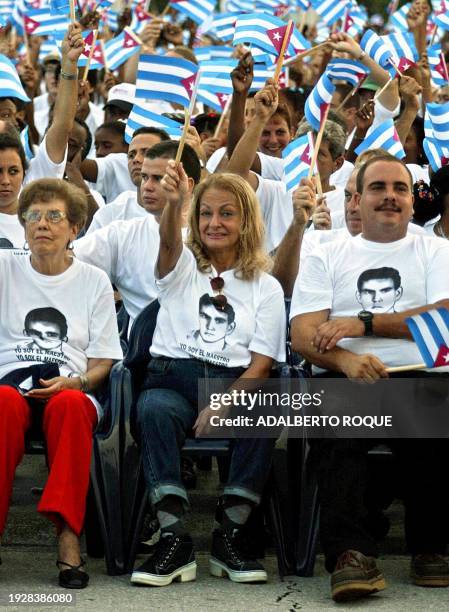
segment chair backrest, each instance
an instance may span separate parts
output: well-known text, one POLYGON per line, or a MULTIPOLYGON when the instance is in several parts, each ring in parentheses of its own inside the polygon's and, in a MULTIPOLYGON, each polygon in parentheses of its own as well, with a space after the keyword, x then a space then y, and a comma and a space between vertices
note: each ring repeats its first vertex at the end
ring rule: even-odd
POLYGON ((140 312, 133 323, 128 341, 128 350, 124 359, 124 365, 131 371, 135 384, 143 378, 146 368, 151 358, 149 350, 152 344, 152 340, 156 325, 160 305, 158 301, 154 300, 140 312))

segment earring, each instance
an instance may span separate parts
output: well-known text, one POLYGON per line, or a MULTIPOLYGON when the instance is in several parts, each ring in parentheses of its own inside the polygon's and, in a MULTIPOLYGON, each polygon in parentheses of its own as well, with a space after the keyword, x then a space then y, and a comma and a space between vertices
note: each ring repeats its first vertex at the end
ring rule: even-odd
POLYGON ((73 241, 70 241, 67 246, 67 248, 69 251, 73 251, 74 250, 73 241))
POLYGON ((24 251, 28 251, 30 250, 29 247, 28 243, 29 242, 25 241, 23 248, 24 251))

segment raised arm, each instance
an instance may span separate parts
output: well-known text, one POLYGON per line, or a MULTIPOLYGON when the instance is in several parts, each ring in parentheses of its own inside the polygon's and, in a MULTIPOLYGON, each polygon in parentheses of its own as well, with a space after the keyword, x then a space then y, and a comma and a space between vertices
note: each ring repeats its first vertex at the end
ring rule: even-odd
POLYGON ((46 138, 46 147, 49 158, 56 164, 60 163, 64 160, 69 134, 72 129, 77 106, 78 72, 77 63, 84 46, 80 24, 73 23, 68 26, 68 31, 62 43, 62 50, 61 71, 52 124, 48 130, 46 138))
POLYGON ((294 212, 293 220, 276 251, 272 274, 280 283, 284 292, 285 297, 291 297, 295 281, 298 274, 300 262, 300 252, 305 228, 310 217, 316 205, 316 201, 315 186, 313 180, 303 178, 301 182, 300 186, 295 190, 292 197, 294 212))
POLYGON ((422 91, 421 87, 413 77, 404 76, 400 78, 399 92, 404 103, 404 107, 399 117, 396 121, 395 124, 398 135, 403 146, 404 146, 412 125, 417 115, 419 108, 419 95, 422 91))
POLYGON ((256 175, 250 171, 252 165, 257 152, 260 137, 267 122, 273 114, 278 105, 278 86, 272 79, 268 79, 264 88, 259 91, 255 96, 255 115, 248 128, 240 139, 226 168, 226 171, 240 175, 256 190, 258 186, 258 180, 256 175))
POLYGON ((160 221, 160 244, 157 265, 158 276, 162 279, 174 269, 181 255, 183 247, 182 231, 183 221, 183 211, 190 197, 188 178, 181 163, 176 164, 174 160, 170 160, 167 166, 166 173, 161 181, 161 185, 166 193, 167 203, 162 214, 160 221))

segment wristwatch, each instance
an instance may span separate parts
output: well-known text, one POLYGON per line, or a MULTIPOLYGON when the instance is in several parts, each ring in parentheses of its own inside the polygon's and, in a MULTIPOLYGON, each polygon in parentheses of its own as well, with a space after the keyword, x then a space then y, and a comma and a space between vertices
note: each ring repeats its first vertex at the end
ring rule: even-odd
POLYGON ((365 310, 361 310, 357 315, 359 320, 363 322, 365 327, 365 331, 364 335, 367 336, 372 336, 373 334, 373 326, 372 322, 373 318, 373 313, 365 310))

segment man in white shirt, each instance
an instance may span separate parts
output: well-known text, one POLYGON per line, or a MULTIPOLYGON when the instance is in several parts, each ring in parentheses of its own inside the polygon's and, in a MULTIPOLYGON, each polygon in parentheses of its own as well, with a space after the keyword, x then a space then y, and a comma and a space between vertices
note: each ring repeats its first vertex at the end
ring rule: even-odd
POLYGON ((128 190, 119 195, 116 199, 98 210, 95 214, 87 232, 88 234, 101 228, 116 220, 126 220, 141 217, 145 217, 147 213, 142 203, 140 190, 141 176, 141 170, 146 151, 159 142, 170 140, 168 134, 162 129, 151 127, 143 127, 135 131, 128 149, 128 169, 131 180, 137 189, 137 191, 128 190))
MULTIPOLYGON (((387 367, 419 363, 421 358, 405 321, 408 317, 440 307, 449 308, 449 277, 445 272, 449 258, 449 245, 443 240, 407 233, 408 224, 413 211, 412 175, 401 161, 386 156, 371 159, 358 171, 356 199, 360 205, 363 234, 349 239, 323 245, 306 258, 294 288, 291 309, 293 347, 312 363, 315 372, 324 372, 323 376, 363 380, 370 383, 389 376, 387 367), (400 277, 401 291, 395 294, 394 312, 377 313, 375 309, 359 311, 357 282, 363 271, 395 268, 400 277)), ((326 558, 326 567, 331 573, 332 598, 338 602, 360 598, 385 588, 384 576, 374 562, 378 554, 377 542, 367 527, 364 493, 367 482, 367 451, 378 440, 334 438, 312 441, 312 464, 317 473, 321 510, 321 542, 326 558)), ((448 489, 445 484, 449 454, 446 440, 393 440, 388 440, 402 466, 401 477, 406 515, 406 541, 412 555, 411 576, 414 584, 420 586, 449 586, 449 565, 443 556, 447 543, 448 489)), ((447 377, 447 373, 408 372, 406 376, 423 377, 419 401, 427 402, 433 377, 447 377)))
MULTIPOLYGON (((141 171, 142 180, 140 187, 142 203, 148 214, 143 218, 137 218, 125 221, 116 221, 74 242, 74 252, 79 259, 103 269, 120 292, 126 310, 130 317, 130 325, 143 308, 157 298, 158 292, 154 276, 154 270, 159 248, 159 220, 166 203, 166 195, 160 185, 168 160, 176 157, 178 142, 166 141, 155 145, 146 152, 141 171)), ((200 180, 201 168, 197 154, 189 145, 185 145, 181 160, 189 179, 189 186, 191 191, 200 180)))

